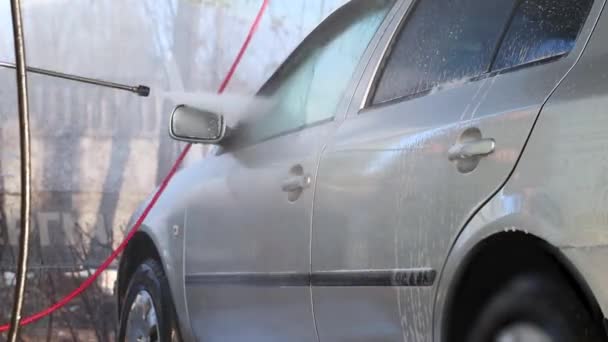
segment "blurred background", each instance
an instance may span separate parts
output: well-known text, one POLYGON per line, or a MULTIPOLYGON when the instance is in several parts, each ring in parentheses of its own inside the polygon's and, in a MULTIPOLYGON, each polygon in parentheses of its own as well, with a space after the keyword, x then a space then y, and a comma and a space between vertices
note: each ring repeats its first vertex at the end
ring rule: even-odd
MULTIPOLYGON (((105 0, 26 0, 23 5, 28 65, 78 75, 135 85, 144 84, 152 88, 150 97, 139 97, 130 93, 33 74, 29 74, 30 110, 32 124, 33 204, 30 268, 24 316, 39 311, 76 288, 111 252, 124 236, 129 218, 139 203, 149 195, 164 177, 184 145, 170 140, 167 133, 167 121, 174 104, 173 95, 203 96, 215 93, 234 59, 263 0, 153 0, 131 1, 105 0)), ((272 0, 255 36, 226 92, 230 94, 245 95, 254 93, 303 38, 325 17, 347 0, 272 0)), ((0 144, 0 301, 12 303, 20 217, 18 121, 14 70, 0 68, 0 144)), ((53 315, 25 328, 21 338, 26 341, 114 341, 117 309, 113 295, 115 264, 97 283, 76 300, 53 315)), ((14 58, 9 1, 1 1, 0 6, 0 61, 13 62, 14 58)), ((197 145, 189 154, 186 162, 204 157, 205 149, 197 145)), ((0 310, 1 323, 9 322, 11 305, 6 304, 0 310)))

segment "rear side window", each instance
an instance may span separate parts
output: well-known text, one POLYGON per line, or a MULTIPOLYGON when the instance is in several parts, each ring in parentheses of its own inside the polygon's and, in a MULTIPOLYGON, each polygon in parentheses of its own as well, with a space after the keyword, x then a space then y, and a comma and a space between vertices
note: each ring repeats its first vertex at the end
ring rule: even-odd
POLYGON ((408 15, 387 59, 383 73, 380 78, 372 102, 376 104, 427 91, 440 84, 478 76, 488 71, 501 37, 515 7, 515 0, 418 0, 408 15))
POLYGON ((578 35, 590 11, 594 0, 524 0, 515 12, 510 26, 505 36, 492 70, 501 70, 538 61, 568 53, 574 46, 578 35))

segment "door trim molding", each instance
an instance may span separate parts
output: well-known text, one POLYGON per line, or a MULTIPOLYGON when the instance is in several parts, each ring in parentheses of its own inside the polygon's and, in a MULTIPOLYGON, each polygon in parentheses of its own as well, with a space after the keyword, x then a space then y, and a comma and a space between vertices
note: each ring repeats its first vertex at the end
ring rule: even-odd
POLYGON ((436 270, 429 268, 414 268, 410 269, 364 270, 351 270, 319 271, 310 273, 290 272, 225 272, 192 274, 186 275, 185 280, 186 285, 201 286, 214 286, 218 285, 231 286, 274 287, 302 287, 307 286, 330 287, 425 287, 433 285, 436 277, 436 270))

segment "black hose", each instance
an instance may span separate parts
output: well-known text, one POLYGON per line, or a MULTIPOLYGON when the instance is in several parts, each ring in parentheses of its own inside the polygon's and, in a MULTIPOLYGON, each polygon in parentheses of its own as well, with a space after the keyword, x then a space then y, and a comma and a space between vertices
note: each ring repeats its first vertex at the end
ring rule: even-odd
POLYGON ((14 297, 11 320, 11 324, 8 336, 8 342, 16 342, 19 335, 19 332, 26 280, 26 276, 28 263, 28 245, 30 228, 31 198, 31 175, 30 152, 30 134, 28 100, 25 47, 24 36, 21 13, 21 0, 11 0, 11 9, 15 55, 19 121, 21 170, 21 218, 19 246, 19 252, 14 297))

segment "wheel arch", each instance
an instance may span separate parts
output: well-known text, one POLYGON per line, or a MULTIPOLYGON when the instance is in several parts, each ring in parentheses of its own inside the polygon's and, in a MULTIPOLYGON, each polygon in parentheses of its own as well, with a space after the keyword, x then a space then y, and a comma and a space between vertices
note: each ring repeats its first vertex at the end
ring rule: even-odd
POLYGON ((159 262, 164 272, 164 264, 157 247, 151 236, 146 231, 137 231, 127 245, 121 256, 119 263, 116 290, 116 294, 118 310, 118 317, 120 317, 120 313, 124 296, 128 286, 129 280, 139 265, 144 261, 151 258, 159 262))
POLYGON ((440 321, 442 341, 463 340, 468 329, 472 325, 472 321, 481 308, 482 303, 499 288, 501 284, 518 275, 528 272, 540 272, 559 276, 566 280, 575 291, 596 322, 601 325, 604 318, 599 304, 590 287, 577 269, 559 249, 538 236, 521 231, 501 231, 493 234, 479 241, 466 254, 458 265, 445 294, 445 303, 440 321))

